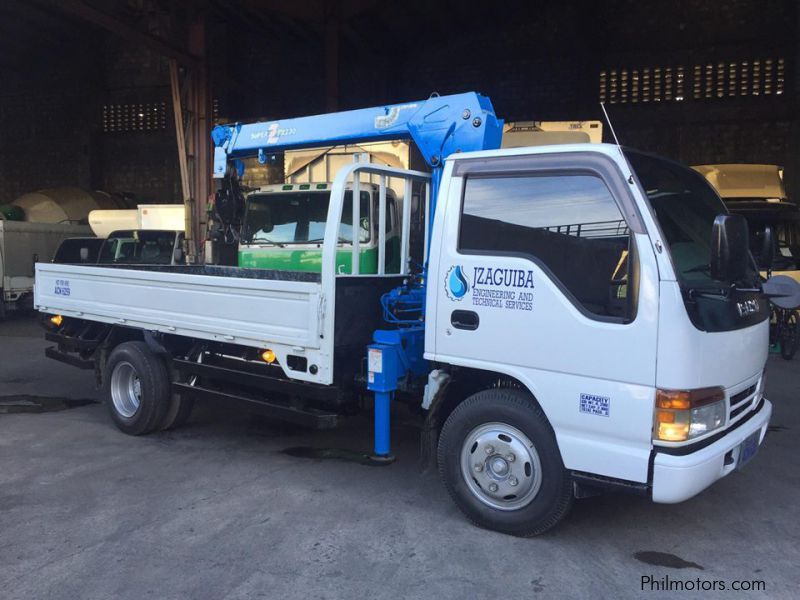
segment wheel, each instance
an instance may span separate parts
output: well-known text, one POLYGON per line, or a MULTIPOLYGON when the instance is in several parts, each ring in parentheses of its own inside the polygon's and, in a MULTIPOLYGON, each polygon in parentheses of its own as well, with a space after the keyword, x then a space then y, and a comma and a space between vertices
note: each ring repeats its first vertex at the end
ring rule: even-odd
POLYGON ((175 429, 184 425, 188 420, 193 409, 194 399, 190 397, 172 393, 169 406, 159 429, 164 430, 175 429))
POLYGON ((112 352, 105 367, 104 380, 108 408, 112 418, 119 429, 128 434, 135 435, 145 434, 155 430, 161 425, 170 406, 169 377, 163 360, 151 351, 144 342, 132 341, 120 344, 112 352))
POLYGON ((782 358, 786 360, 791 360, 794 356, 797 350, 798 342, 798 313, 794 309, 786 313, 785 319, 782 325, 780 340, 780 349, 782 358))
POLYGON ((541 534, 556 525, 568 513, 573 496, 571 479, 563 464, 554 434, 541 409, 529 394, 515 389, 492 389, 479 392, 469 397, 452 412, 442 429, 438 446, 438 461, 440 473, 453 500, 470 521, 479 526, 509 534, 526 537, 541 534))

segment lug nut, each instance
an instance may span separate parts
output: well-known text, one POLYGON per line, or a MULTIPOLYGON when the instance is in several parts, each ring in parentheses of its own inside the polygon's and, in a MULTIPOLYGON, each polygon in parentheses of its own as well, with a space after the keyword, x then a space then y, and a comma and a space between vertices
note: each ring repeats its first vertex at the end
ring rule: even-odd
POLYGON ((474 470, 477 472, 481 472, 483 469, 483 465, 481 464, 475 464, 474 466, 474 470))
POLYGON ((497 484, 493 483, 489 485, 489 490, 492 492, 497 492, 498 488, 497 484))
POLYGON ((508 462, 514 462, 515 460, 515 455, 512 453, 510 453, 505 457, 508 462))
POLYGON ((487 455, 490 455, 494 453, 494 449, 493 446, 489 445, 487 447, 486 445, 485 451, 487 455))
POLYGON ((514 478, 513 476, 509 478, 509 484, 512 486, 516 486, 518 483, 518 481, 515 476, 514 478))

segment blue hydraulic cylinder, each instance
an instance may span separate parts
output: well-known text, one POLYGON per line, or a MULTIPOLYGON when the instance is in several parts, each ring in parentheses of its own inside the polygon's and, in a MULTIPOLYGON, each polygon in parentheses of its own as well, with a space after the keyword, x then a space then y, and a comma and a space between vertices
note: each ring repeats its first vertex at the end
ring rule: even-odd
POLYGON ((392 392, 375 392, 374 403, 374 454, 379 457, 386 457, 390 456, 390 416, 392 392))
POLYGON ((375 392, 374 403, 374 452, 377 457, 390 457, 390 408, 392 397, 402 381, 410 377, 421 375, 426 371, 426 362, 423 357, 424 339, 424 328, 419 326, 389 330, 378 330, 374 332, 374 343, 368 346, 367 356, 368 370, 368 390, 375 392))

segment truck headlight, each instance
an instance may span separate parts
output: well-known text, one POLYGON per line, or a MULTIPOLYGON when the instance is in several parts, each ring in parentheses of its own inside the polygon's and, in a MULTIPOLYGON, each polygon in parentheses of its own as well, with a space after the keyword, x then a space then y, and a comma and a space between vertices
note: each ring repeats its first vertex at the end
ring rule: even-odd
POLYGON ((724 389, 720 387, 712 387, 693 390, 656 390, 656 410, 653 436, 655 440, 674 442, 686 441, 698 437, 723 426, 725 419, 725 398, 724 389))

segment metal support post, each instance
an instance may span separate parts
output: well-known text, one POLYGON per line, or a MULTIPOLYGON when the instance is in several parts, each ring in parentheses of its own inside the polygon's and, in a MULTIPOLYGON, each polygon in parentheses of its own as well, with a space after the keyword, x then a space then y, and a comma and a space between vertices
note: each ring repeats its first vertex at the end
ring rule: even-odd
POLYGON ((374 451, 375 457, 386 458, 390 458, 390 423, 391 419, 390 414, 392 392, 375 392, 374 399, 374 451))

